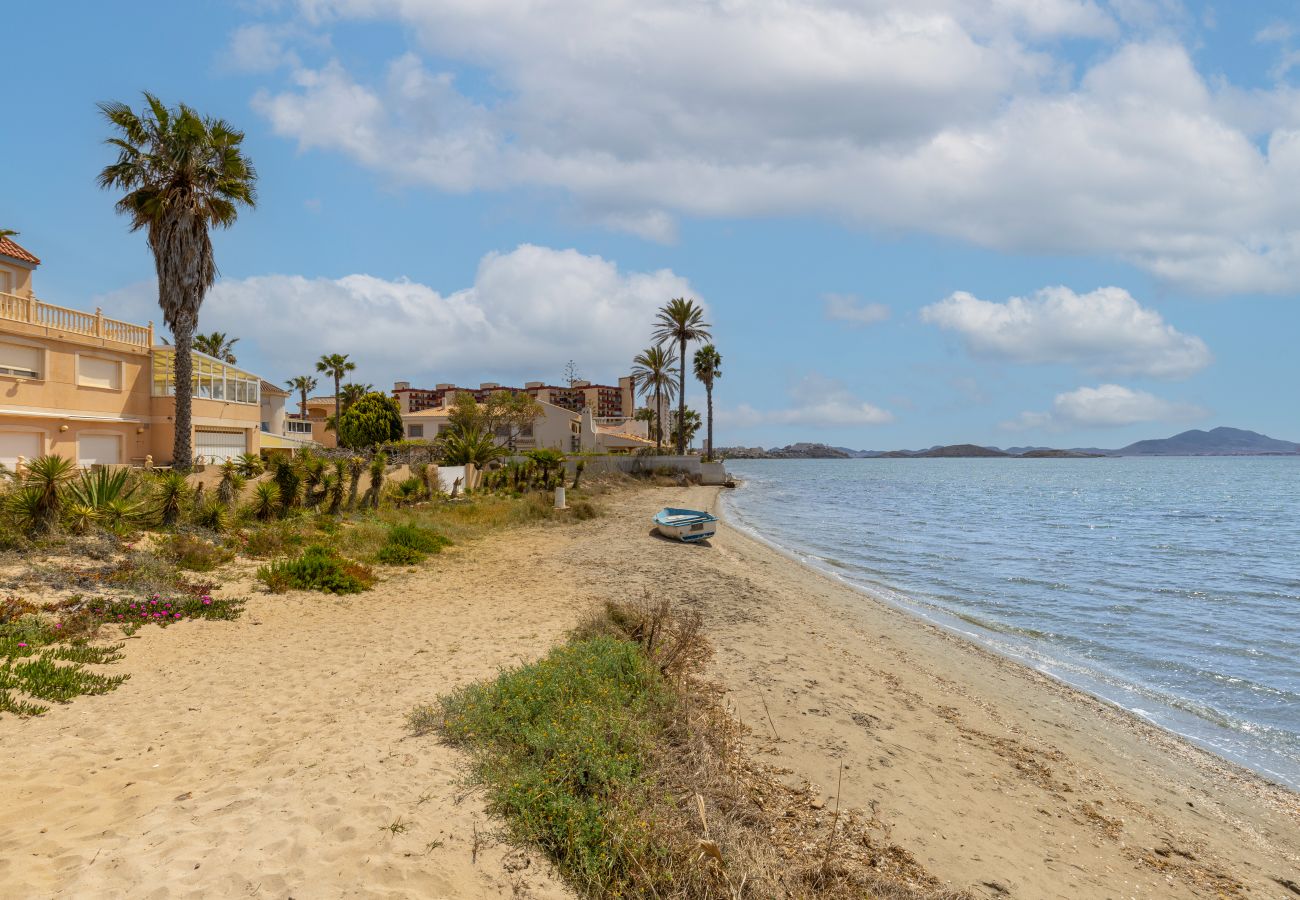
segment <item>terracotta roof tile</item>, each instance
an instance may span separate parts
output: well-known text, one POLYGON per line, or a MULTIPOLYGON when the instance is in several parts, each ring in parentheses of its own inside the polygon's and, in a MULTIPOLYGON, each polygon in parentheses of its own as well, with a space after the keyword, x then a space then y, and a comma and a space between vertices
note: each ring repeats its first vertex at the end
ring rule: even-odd
POLYGON ((5 255, 17 260, 35 265, 40 265, 40 260, 7 236, 5 237, 0 237, 0 254, 5 255))

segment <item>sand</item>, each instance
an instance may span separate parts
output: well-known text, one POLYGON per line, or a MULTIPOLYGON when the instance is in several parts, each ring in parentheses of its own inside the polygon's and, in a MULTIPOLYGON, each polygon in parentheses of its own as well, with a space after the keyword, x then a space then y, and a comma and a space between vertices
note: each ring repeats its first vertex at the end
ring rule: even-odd
POLYGON ((416 570, 395 572, 374 592, 345 599, 259 593, 249 579, 224 590, 252 598, 242 620, 143 630, 114 669, 133 676, 114 694, 82 698, 33 720, 1 719, 0 897, 571 897, 539 857, 496 842, 479 796, 460 785, 461 756, 432 737, 409 737, 402 722, 414 704, 543 652, 603 597, 675 596, 703 611, 717 653, 710 673, 730 688, 729 701, 751 730, 751 749, 798 781, 811 780, 831 804, 843 762, 842 804, 873 809, 897 842, 945 881, 984 897, 1300 897, 1300 798, 1100 703, 873 600, 725 526, 709 546, 689 547, 651 537, 648 515, 662 505, 714 506, 718 490, 646 488, 607 498, 608 516, 585 523, 523 529, 451 550, 416 570))

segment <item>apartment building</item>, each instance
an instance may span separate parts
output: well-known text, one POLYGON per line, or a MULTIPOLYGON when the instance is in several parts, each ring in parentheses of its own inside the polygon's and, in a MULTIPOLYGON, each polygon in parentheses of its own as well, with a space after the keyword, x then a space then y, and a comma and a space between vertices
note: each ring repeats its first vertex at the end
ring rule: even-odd
MULTIPOLYGON (((51 453, 74 459, 81 465, 143 464, 149 457, 157 465, 171 464, 175 415, 174 348, 156 343, 152 323, 141 325, 43 302, 33 294, 33 276, 41 260, 9 238, 0 238, 0 462, 12 469, 18 460, 51 453)), ((215 358, 197 352, 193 354, 192 440, 196 456, 211 462, 260 449, 261 378, 215 358)))
POLYGON ((392 395, 398 400, 403 413, 434 409, 450 404, 457 393, 464 392, 473 395, 476 402, 483 403, 491 393, 504 390, 513 393, 528 393, 536 399, 578 413, 589 408, 597 418, 630 417, 636 411, 632 377, 624 375, 616 385, 596 384, 586 381, 575 381, 572 385, 562 386, 547 384, 541 381, 526 382, 522 387, 505 386, 494 382, 481 383, 477 388, 463 387, 448 383, 441 383, 430 389, 412 388, 409 382, 396 382, 392 395))
MULTIPOLYGON (((572 411, 545 401, 539 401, 543 412, 532 425, 515 438, 515 447, 520 451, 545 448, 556 449, 566 453, 576 452, 582 449, 580 416, 572 411)), ((448 394, 446 405, 431 409, 403 413, 402 418, 406 438, 414 440, 432 440, 449 427, 454 394, 448 394)), ((496 436, 503 441, 509 436, 502 429, 496 436)))

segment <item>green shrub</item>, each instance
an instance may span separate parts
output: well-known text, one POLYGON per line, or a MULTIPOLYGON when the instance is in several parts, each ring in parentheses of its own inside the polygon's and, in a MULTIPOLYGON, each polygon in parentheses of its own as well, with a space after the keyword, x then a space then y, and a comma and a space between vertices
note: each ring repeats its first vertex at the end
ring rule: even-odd
POLYGON ((506 818, 513 839, 541 847, 572 883, 589 886, 592 896, 622 896, 635 884, 634 861, 654 855, 650 830, 630 830, 611 818, 612 811, 645 799, 643 776, 650 760, 654 736, 673 697, 664 679, 635 643, 603 636, 561 646, 536 663, 504 673, 492 682, 470 686, 441 700, 441 717, 418 708, 409 719, 413 729, 435 723, 447 740, 474 751, 472 779, 485 785, 490 809, 506 818))
MULTIPOLYGON (((182 568, 194 571, 210 571, 220 565, 230 561, 234 557, 233 551, 191 534, 181 532, 170 535, 160 545, 159 552, 182 568)), ((224 508, 215 504, 215 508, 224 512, 224 508)))
POLYGON ((389 543, 380 548, 376 556, 377 561, 390 565, 411 565, 421 562, 426 558, 426 554, 406 546, 389 543))
POLYGON ((372 587, 375 581, 373 573, 368 567, 342 557, 330 548, 318 545, 308 546, 297 558, 272 561, 270 565, 261 567, 256 575, 273 593, 281 593, 292 588, 339 594, 358 593, 372 587))

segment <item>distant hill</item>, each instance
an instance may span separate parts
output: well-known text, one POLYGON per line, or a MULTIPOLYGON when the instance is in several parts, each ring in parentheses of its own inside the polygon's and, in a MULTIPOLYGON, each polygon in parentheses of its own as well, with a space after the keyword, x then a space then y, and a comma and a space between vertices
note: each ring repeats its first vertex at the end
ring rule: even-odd
POLYGON ((1209 431, 1190 430, 1169 438, 1139 441, 1117 450, 1091 447, 1086 448, 1014 447, 1006 449, 969 444, 941 445, 922 450, 861 450, 804 442, 767 450, 760 448, 719 448, 719 454, 734 459, 761 459, 940 458, 1086 458, 1110 456, 1204 456, 1300 454, 1300 444, 1276 439, 1251 431, 1219 426, 1209 431))
POLYGON ((1209 431, 1190 430, 1166 439, 1146 440, 1136 442, 1111 453, 1122 456, 1179 456, 1289 454, 1300 453, 1300 444, 1276 439, 1251 431, 1219 426, 1209 431))

